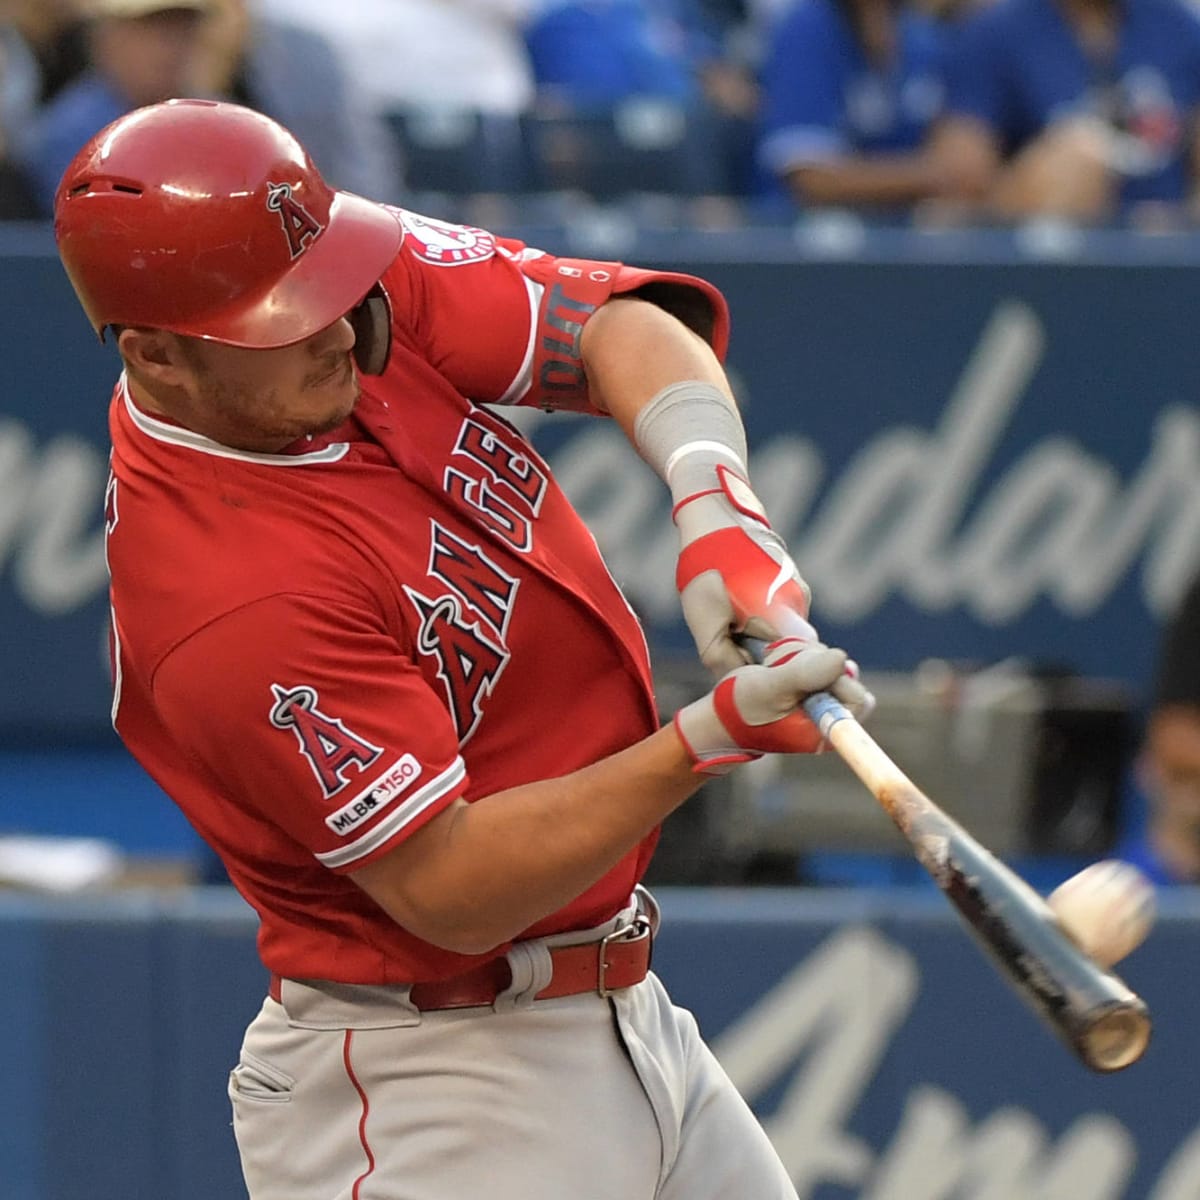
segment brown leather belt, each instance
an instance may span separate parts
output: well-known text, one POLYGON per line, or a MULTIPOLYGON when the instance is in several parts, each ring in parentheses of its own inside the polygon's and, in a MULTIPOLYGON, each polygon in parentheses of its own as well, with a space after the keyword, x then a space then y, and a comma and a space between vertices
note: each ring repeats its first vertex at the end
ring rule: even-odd
MULTIPOLYGON (((640 917, 633 924, 619 928, 600 940, 576 945, 549 947, 553 975, 551 981, 535 995, 538 1000, 592 992, 605 996, 615 990, 632 986, 645 978, 649 970, 653 938, 649 923, 640 917)), ((409 1001, 421 1011, 490 1006, 511 983, 511 972, 506 957, 500 956, 459 975, 443 980, 419 982, 411 985, 409 1001)), ((268 994, 278 1003, 281 999, 281 977, 271 974, 268 994)))

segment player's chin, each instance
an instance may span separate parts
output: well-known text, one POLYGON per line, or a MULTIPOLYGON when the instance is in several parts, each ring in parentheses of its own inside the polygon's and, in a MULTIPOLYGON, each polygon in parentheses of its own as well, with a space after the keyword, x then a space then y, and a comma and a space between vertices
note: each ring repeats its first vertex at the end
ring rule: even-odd
POLYGON ((326 432, 334 428, 348 417, 356 406, 361 390, 359 380, 352 363, 348 362, 346 371, 334 375, 325 381, 310 388, 308 394, 310 404, 314 410, 314 419, 307 431, 313 433, 326 432))

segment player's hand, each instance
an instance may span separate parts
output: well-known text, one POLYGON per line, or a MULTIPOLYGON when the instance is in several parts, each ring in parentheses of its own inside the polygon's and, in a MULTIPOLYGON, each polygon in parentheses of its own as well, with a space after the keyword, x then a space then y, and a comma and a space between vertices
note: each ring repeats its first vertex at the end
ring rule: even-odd
POLYGON ((734 636, 741 633, 770 643, 786 633, 769 615, 772 610, 789 609, 803 619, 809 612, 810 590, 797 569, 781 537, 771 527, 762 506, 746 481, 723 465, 716 466, 714 486, 685 497, 676 504, 673 515, 680 532, 680 551, 676 576, 684 616, 702 660, 718 677, 752 660, 734 636))
POLYGON ((857 717, 864 718, 874 706, 874 698, 857 678, 857 669, 843 650, 797 637, 786 637, 769 645, 761 664, 741 666, 720 681, 710 693, 680 710, 674 718, 675 727, 699 773, 720 774, 766 753, 812 753, 822 748, 823 736, 799 706, 811 693, 829 690, 857 717))

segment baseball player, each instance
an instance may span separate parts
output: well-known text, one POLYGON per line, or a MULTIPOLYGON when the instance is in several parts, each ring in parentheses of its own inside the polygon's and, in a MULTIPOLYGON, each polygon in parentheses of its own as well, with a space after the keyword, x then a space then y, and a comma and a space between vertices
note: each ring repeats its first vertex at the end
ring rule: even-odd
POLYGON ((252 1200, 461 1200, 483 1189, 498 1200, 772 1200, 796 1195, 766 1137, 682 1012, 648 968, 657 914, 639 885, 661 821, 713 774, 766 752, 816 750, 820 736, 796 706, 811 691, 830 688, 858 712, 871 703, 843 654, 810 636, 776 639, 762 665, 746 665, 732 632, 774 633, 770 605, 806 611, 808 594, 748 485, 744 437, 719 360, 728 336, 725 303, 710 285, 685 275, 555 257, 488 233, 420 217, 329 189, 296 139, 269 119, 233 104, 178 100, 136 111, 103 130, 73 160, 56 195, 56 233, 62 260, 93 327, 114 337, 125 367, 111 399, 112 475, 106 496, 116 730, 222 859, 232 881, 260 916, 259 948, 271 982, 228 1085, 244 1173, 252 1200), (611 414, 667 482, 676 501, 684 607, 704 657, 723 678, 660 729, 643 635, 585 528, 528 442, 490 406, 518 403, 611 414))

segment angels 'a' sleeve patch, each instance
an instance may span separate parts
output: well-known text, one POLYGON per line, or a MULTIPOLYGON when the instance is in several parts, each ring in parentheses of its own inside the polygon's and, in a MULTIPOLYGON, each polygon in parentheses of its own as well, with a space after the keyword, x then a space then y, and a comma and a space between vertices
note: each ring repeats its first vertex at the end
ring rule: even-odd
POLYGON ((239 845, 253 840, 258 854, 288 856, 301 850, 325 868, 347 872, 385 853, 453 803, 467 787, 467 773, 452 720, 416 665, 396 653, 393 640, 373 609, 325 595, 279 593, 229 611, 175 647, 156 669, 154 696, 162 720, 173 729, 174 752, 200 764, 229 804, 202 806, 221 841, 239 845), (203 722, 193 719, 198 705, 207 714, 203 722))
POLYGON ((416 257, 431 264, 441 266, 459 266, 492 258, 496 252, 496 239, 492 234, 477 228, 445 222, 393 207, 392 211, 397 215, 405 232, 405 248, 416 257))
POLYGON ((420 760, 410 752, 395 758, 355 730, 352 722, 331 711, 323 711, 318 690, 310 684, 288 687, 272 682, 269 721, 275 729, 289 730, 326 800, 332 800, 338 806, 324 815, 324 824, 338 839, 350 839, 331 850, 314 850, 314 856, 329 868, 343 868, 380 848, 431 807, 464 784, 464 761, 459 757, 432 778, 420 760), (354 790, 346 799, 350 784, 354 790))

